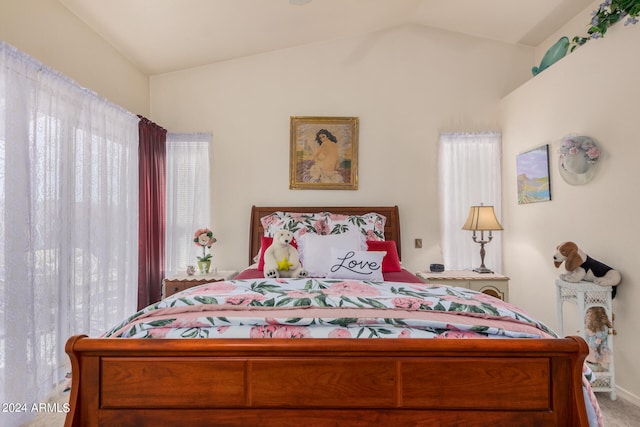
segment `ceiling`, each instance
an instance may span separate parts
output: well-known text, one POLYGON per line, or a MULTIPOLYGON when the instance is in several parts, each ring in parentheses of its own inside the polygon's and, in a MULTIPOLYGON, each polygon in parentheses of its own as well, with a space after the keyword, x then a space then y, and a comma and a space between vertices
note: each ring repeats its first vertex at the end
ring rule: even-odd
POLYGON ((362 34, 406 24, 417 24, 510 43, 535 47, 545 40, 564 24, 591 4, 594 0, 314 0, 298 6, 294 0, 57 0, 111 44, 145 74, 154 75, 240 57, 353 35, 362 34))

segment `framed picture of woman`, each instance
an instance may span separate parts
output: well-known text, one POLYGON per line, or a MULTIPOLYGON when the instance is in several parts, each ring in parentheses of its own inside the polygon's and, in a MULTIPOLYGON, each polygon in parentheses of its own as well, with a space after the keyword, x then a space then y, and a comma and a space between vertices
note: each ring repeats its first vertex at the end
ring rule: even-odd
POLYGON ((358 158, 358 117, 299 117, 291 117, 290 132, 291 145, 290 150, 290 189, 321 189, 358 190, 358 176, 357 172, 358 158))

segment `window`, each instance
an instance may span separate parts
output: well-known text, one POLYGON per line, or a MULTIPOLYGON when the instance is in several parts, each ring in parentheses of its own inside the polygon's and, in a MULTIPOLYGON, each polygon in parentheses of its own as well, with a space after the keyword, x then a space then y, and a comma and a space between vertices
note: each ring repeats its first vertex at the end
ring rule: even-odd
MULTIPOLYGON (((81 87, 69 79, 0 41, 0 382, 0 402, 24 402, 28 407, 43 400, 64 377, 69 368, 64 346, 69 336, 80 333, 96 336, 114 325, 135 310, 137 292, 138 118, 81 87)), ((26 413, 2 414, 7 425, 20 425, 36 414, 26 413)))
POLYGON ((210 159, 209 148, 211 141, 211 134, 207 133, 183 134, 174 134, 168 133, 166 148, 167 152, 166 187, 166 230, 165 269, 168 275, 185 271, 187 266, 195 264, 197 255, 201 255, 193 241, 193 234, 198 228, 209 227, 210 221, 210 159))
MULTIPOLYGON (((440 152, 439 165, 442 241, 442 248, 445 267, 450 270, 471 269, 481 265, 479 244, 473 242, 471 232, 461 229, 468 216, 470 206, 483 204, 493 206, 499 220, 501 216, 501 203, 500 134, 495 132, 483 133, 445 133, 440 136, 440 152)), ((487 246, 485 261, 486 266, 496 272, 500 272, 502 268, 501 243, 501 232, 493 233, 494 238, 491 244, 487 246)))

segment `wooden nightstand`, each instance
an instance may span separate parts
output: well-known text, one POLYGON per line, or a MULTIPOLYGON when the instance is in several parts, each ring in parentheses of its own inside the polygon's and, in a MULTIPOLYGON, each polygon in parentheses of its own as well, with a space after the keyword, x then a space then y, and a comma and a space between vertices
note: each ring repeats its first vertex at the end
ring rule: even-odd
POLYGON ((471 270, 446 270, 439 273, 428 271, 421 271, 415 274, 427 283, 436 284, 442 284, 466 288, 484 293, 500 299, 504 301, 508 301, 509 295, 509 278, 500 274, 490 273, 478 273, 471 270))
POLYGON ((191 287, 203 284, 230 279, 238 274, 237 271, 219 271, 215 273, 201 274, 197 273, 190 276, 185 273, 181 273, 168 277, 163 280, 162 293, 162 298, 165 298, 174 294, 182 291, 191 287))

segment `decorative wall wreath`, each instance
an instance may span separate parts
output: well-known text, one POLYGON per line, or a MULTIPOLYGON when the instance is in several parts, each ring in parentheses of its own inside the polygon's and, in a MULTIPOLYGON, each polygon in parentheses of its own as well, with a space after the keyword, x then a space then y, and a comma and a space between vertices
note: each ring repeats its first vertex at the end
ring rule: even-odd
POLYGON ((568 135, 563 137, 559 152, 560 152, 559 161, 559 168, 560 174, 565 181, 572 185, 582 185, 587 183, 592 180, 595 175, 601 154, 601 151, 597 143, 592 137, 584 135, 568 135))

